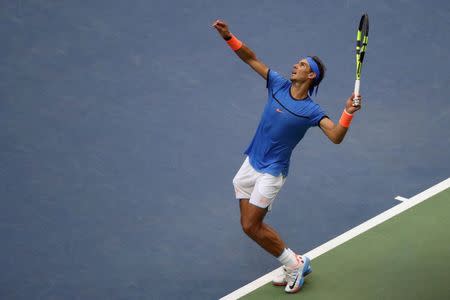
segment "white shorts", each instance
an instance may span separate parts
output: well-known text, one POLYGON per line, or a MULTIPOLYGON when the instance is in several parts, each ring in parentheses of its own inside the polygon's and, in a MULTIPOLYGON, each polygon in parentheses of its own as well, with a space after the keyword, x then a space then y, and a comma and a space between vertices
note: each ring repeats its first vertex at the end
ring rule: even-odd
POLYGON ((249 157, 247 157, 239 170, 233 179, 233 183, 236 195, 236 199, 250 199, 250 203, 258 207, 263 208, 271 209, 273 201, 283 185, 286 179, 286 177, 282 175, 276 177, 270 174, 257 172, 249 162, 249 157))

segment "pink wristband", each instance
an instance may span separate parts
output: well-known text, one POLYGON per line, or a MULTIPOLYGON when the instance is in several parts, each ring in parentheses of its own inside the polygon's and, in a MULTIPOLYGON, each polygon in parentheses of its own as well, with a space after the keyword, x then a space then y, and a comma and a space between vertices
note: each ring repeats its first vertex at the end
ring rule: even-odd
POLYGON ((343 127, 348 128, 350 126, 353 116, 354 115, 350 114, 344 109, 344 110, 339 121, 339 124, 343 127))
POLYGON ((226 41, 227 43, 233 51, 236 51, 242 47, 243 43, 239 40, 232 34, 231 35, 231 39, 230 39, 226 41))

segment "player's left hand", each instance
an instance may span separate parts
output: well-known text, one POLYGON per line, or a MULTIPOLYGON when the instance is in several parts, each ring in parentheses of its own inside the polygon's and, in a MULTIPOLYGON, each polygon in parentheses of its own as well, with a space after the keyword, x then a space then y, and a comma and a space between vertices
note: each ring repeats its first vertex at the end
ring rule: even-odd
POLYGON ((346 104, 345 110, 350 114, 352 114, 357 111, 361 109, 362 97, 363 96, 359 95, 355 98, 359 99, 359 105, 355 106, 353 106, 353 100, 355 97, 354 93, 352 93, 352 95, 347 99, 346 104))

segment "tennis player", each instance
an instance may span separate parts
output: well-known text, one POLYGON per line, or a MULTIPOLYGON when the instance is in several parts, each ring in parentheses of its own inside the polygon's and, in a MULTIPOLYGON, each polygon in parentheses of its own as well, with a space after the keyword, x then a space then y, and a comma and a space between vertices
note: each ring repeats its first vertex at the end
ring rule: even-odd
POLYGON ((350 96, 346 102, 345 108, 338 123, 334 123, 311 97, 317 89, 325 74, 325 66, 317 56, 308 56, 300 59, 293 67, 289 80, 269 68, 255 56, 254 52, 229 31, 228 25, 223 20, 216 20, 213 26, 236 54, 267 82, 268 99, 258 127, 252 141, 245 152, 246 158, 233 180, 236 198, 240 200, 241 225, 244 232, 264 249, 278 259, 283 266, 283 274, 278 278, 273 279, 273 285, 285 286, 286 293, 294 293, 299 291, 303 285, 305 276, 311 272, 310 258, 297 254, 286 245, 277 232, 263 221, 266 214, 270 209, 277 194, 285 182, 289 169, 291 153, 310 127, 319 126, 324 133, 333 143, 338 144, 342 142, 352 120, 353 114, 361 108, 361 96, 357 97, 360 101, 358 106, 353 106, 352 100, 354 95, 350 96))

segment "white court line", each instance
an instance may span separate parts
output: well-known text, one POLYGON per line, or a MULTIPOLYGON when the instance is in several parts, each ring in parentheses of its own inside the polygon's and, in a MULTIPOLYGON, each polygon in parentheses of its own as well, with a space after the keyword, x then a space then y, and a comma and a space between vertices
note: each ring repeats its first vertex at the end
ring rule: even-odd
MULTIPOLYGON (((348 231, 320 246, 304 254, 312 259, 313 259, 327 252, 353 238, 393 217, 441 192, 449 188, 450 188, 450 178, 447 179, 418 194, 404 202, 401 203, 348 231)), ((270 282, 274 276, 282 272, 281 267, 280 267, 233 292, 219 299, 222 300, 234 300, 244 296, 264 285, 270 282)))
POLYGON ((408 201, 409 199, 399 196, 396 196, 395 199, 403 202, 404 201, 408 201))

